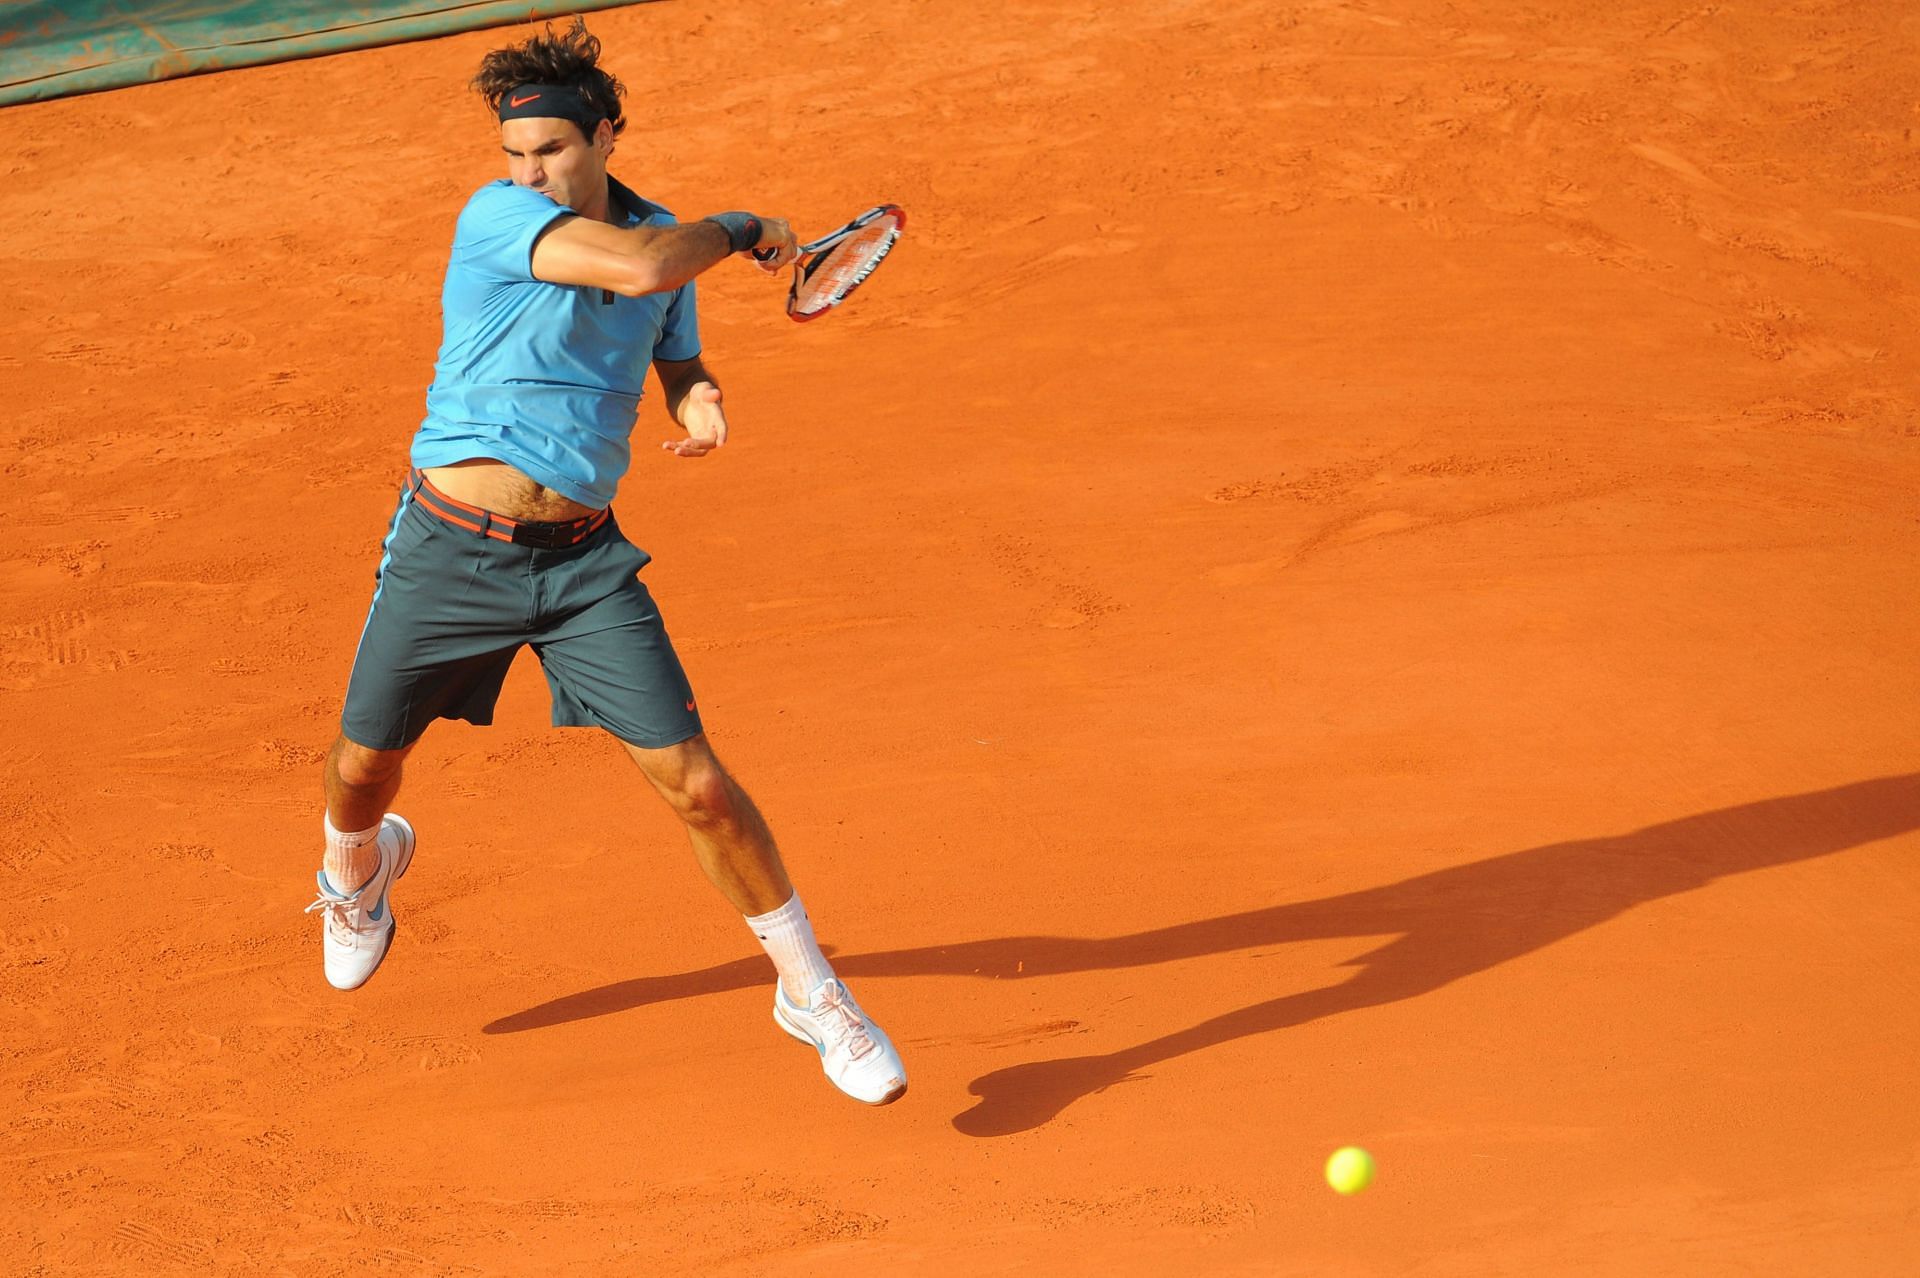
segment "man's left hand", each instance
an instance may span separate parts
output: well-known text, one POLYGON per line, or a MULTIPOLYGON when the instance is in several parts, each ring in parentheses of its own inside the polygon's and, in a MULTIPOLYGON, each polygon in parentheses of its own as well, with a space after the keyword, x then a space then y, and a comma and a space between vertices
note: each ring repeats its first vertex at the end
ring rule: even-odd
POLYGON ((701 457, 725 443, 727 436, 727 423, 722 404, 722 393, 718 386, 708 381, 698 381, 689 388, 679 407, 678 419, 687 432, 687 438, 677 441, 663 441, 662 448, 682 457, 701 457))

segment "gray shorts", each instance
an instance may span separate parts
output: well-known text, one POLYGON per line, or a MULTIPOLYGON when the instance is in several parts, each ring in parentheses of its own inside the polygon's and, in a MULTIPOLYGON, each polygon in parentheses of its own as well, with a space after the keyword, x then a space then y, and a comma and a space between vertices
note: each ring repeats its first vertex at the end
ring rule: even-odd
POLYGON ((636 575, 651 557, 627 541, 609 512, 568 524, 516 523, 447 498, 415 471, 409 477, 383 546, 374 597, 355 657, 341 722, 345 737, 369 749, 398 749, 413 743, 436 717, 489 725, 507 670, 523 644, 535 649, 551 689, 554 726, 598 726, 639 747, 660 748, 686 740, 702 731, 693 692, 649 592, 636 575))

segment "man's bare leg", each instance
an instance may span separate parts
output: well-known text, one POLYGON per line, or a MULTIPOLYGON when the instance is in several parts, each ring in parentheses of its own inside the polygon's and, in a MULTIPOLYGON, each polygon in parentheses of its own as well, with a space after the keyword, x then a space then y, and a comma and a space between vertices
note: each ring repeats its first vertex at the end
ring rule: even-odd
POLYGON ((802 902, 793 888, 769 829, 752 800, 723 768, 703 734, 675 746, 657 750, 626 746, 644 774, 684 821, 700 865, 710 880, 744 916, 778 970, 779 988, 774 1001, 774 1021, 787 1033, 817 1049, 826 1076, 844 1093, 868 1104, 883 1105, 898 1099, 907 1089, 906 1069, 886 1033, 871 1021, 836 976, 819 948, 802 902))
MULTIPOLYGON (((330 831, 345 835, 375 831, 400 788, 404 761, 412 747, 389 751, 369 749, 340 736, 327 758, 324 779, 327 808, 327 821, 330 831)), ((380 852, 372 837, 356 843, 329 835, 323 868, 329 881, 338 891, 353 892, 377 871, 380 864, 380 852)))
POLYGON ((811 923, 786 871, 771 832, 753 801, 716 758, 704 733, 662 750, 625 745, 645 776, 682 819, 702 870, 719 891, 739 910, 774 962, 788 1000, 803 1009, 811 1003, 813 993, 835 975, 815 939, 811 923))
POLYGON ((794 891, 771 832, 753 801, 714 755, 704 733, 665 749, 649 749, 623 743, 645 776, 685 823, 699 865, 711 882, 743 915, 756 916, 776 909, 792 898, 794 891))

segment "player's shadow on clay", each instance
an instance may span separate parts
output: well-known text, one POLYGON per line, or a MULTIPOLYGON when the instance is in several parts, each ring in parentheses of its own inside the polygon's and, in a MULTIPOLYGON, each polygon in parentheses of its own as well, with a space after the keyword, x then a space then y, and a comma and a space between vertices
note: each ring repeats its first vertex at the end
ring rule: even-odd
MULTIPOLYGON (((848 977, 962 975, 1021 981, 1066 972, 1128 968, 1301 940, 1397 934, 1395 939, 1346 963, 1360 970, 1343 983, 1264 1001, 1114 1052, 1025 1063, 990 1072, 969 1084, 977 1102, 952 1121, 961 1133, 985 1138, 1042 1126, 1073 1101, 1127 1080, 1153 1065, 1233 1040, 1425 994, 1600 924, 1640 904, 1705 886, 1719 878, 1822 856, 1920 828, 1920 773, 1719 809, 1623 834, 1544 845, 1430 873, 1390 885, 1109 938, 1025 936, 835 957, 835 968, 848 977)), ((528 1030, 664 1001, 768 984, 767 960, 757 956, 699 971, 629 980, 557 999, 488 1024, 488 1034, 528 1030)))

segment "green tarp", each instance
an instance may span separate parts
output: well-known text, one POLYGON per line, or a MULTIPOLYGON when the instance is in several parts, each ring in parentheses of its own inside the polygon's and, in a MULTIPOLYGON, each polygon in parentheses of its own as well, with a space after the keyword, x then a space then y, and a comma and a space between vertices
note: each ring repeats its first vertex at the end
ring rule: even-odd
POLYGON ((465 4, 401 3, 344 4, 315 0, 79 0, 0 0, 0 106, 209 71, 342 51, 551 16, 614 7, 632 0, 485 0, 465 4))

